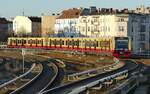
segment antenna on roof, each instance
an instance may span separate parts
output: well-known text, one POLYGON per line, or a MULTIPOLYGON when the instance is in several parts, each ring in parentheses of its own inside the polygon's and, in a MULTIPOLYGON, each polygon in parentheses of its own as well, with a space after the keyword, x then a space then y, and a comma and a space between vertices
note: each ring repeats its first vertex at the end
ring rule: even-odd
POLYGON ((22 14, 24 17, 25 12, 24 14, 24 7, 23 10, 22 14))

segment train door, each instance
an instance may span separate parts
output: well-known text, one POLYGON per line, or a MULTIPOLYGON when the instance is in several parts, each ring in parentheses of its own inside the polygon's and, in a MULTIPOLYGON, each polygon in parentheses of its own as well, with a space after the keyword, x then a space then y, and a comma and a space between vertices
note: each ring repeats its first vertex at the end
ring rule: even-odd
POLYGON ((72 49, 74 49, 75 44, 75 40, 73 38, 72 40, 72 44, 71 42, 72 46, 72 49))
POLYGON ((77 49, 79 49, 79 39, 77 39, 76 44, 77 49))
POLYGON ((57 42, 55 38, 54 40, 54 48, 56 48, 56 43, 57 45, 56 41, 57 42))
POLYGON ((30 47, 32 47, 32 39, 30 39, 30 47))
POLYGON ((12 44, 13 40, 11 39, 9 39, 9 44, 8 45, 12 46, 13 42, 12 44))
POLYGON ((96 40, 94 40, 94 44, 93 47, 94 45, 94 49, 95 51, 98 46, 98 41, 96 40))
MULTIPOLYGON (((43 48, 44 44, 44 39, 41 39, 41 45, 43 48)), ((44 45, 47 47, 47 44, 44 45)))
POLYGON ((49 45, 50 49, 52 45, 52 40, 50 38, 49 40, 49 45))
POLYGON ((62 42, 63 42, 61 38, 60 40, 60 48, 62 48, 62 42))
POLYGON ((38 40, 36 38, 35 43, 36 48, 38 45, 38 40))
POLYGON ((70 44, 69 38, 66 42, 68 49, 69 47, 69 42, 70 44))
POLYGON ((92 44, 93 43, 92 40, 88 40, 90 41, 87 41, 87 43, 89 50, 91 50, 92 44))
POLYGON ((21 42, 21 46, 24 46, 24 40, 22 38, 21 42))
POLYGON ((84 49, 86 50, 87 46, 87 41, 85 40, 83 41, 84 45, 84 49))
POLYGON ((15 46, 18 46, 18 40, 16 38, 16 41, 15 44, 16 42, 15 46))

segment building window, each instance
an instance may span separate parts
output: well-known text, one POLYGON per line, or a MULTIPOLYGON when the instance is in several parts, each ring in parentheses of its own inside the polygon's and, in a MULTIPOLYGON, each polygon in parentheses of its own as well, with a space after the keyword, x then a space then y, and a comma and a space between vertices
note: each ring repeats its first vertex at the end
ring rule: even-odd
POLYGON ((146 25, 141 25, 140 32, 145 32, 146 30, 146 25))
POLYGON ((90 27, 88 27, 88 31, 90 31, 90 27))
POLYGON ((108 31, 110 31, 110 27, 108 27, 108 31))
POLYGON ((140 34, 139 41, 145 41, 145 34, 140 34))
POLYGON ((138 46, 140 46, 139 50, 145 50, 145 43, 140 43, 140 45, 138 46))
POLYGON ((123 32, 124 31, 124 27, 122 26, 120 26, 118 27, 120 32, 123 32))

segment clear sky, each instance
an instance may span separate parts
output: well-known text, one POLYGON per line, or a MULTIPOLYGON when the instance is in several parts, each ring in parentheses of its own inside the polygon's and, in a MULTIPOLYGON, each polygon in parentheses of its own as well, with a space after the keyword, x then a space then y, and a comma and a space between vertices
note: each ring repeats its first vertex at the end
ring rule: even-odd
POLYGON ((111 8, 109 7, 116 8, 129 8, 133 9, 137 7, 142 4, 146 6, 150 6, 150 0, 1 0, 0 5, 0 16, 7 17, 14 17, 18 15, 22 15, 23 9, 25 13, 25 15, 34 16, 39 16, 42 14, 40 13, 48 14, 60 12, 61 10, 70 8, 75 7, 84 7, 95 6, 99 8, 111 8))

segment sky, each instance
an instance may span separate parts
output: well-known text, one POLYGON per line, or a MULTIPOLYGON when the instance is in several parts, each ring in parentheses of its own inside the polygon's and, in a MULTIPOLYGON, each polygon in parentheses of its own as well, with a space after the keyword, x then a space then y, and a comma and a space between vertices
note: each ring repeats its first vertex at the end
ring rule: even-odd
POLYGON ((40 16, 43 12, 46 15, 54 13, 59 13, 64 9, 66 9, 76 7, 76 8, 83 7, 96 6, 98 8, 121 8, 119 9, 127 8, 134 9, 140 5, 142 4, 150 7, 150 0, 1 0, 0 5, 0 15, 1 17, 5 17, 9 18, 14 17, 18 15, 22 15, 24 10, 24 14, 28 16, 40 16))

